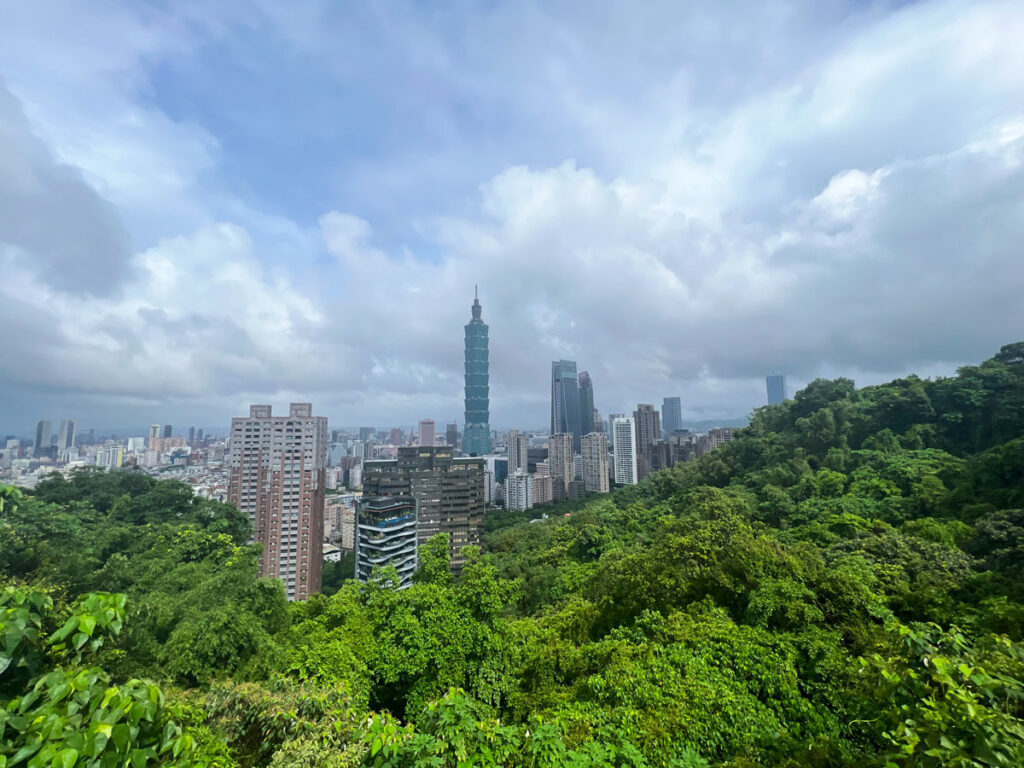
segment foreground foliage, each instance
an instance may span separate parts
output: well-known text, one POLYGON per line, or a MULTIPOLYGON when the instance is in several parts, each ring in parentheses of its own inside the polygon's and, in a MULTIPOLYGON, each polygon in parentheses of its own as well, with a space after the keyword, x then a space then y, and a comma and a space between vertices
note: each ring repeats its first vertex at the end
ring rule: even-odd
POLYGON ((953 378, 926 381, 913 377, 858 391, 849 380, 816 381, 783 405, 760 408, 737 439, 705 457, 533 524, 511 513, 493 517, 485 554, 473 549, 459 578, 450 575, 443 536, 423 546, 416 581, 408 590, 394 591, 395 573, 384 569, 369 586, 335 579, 332 594, 289 606, 278 583, 259 580, 246 522, 232 507, 194 498, 183 485, 122 473, 47 479, 29 498, 7 489, 0 496, 0 564, 7 579, 0 672, 0 765, 117 765, 173 761, 222 766, 885 766, 1018 766, 1024 762, 1024 346, 1018 343, 953 378))

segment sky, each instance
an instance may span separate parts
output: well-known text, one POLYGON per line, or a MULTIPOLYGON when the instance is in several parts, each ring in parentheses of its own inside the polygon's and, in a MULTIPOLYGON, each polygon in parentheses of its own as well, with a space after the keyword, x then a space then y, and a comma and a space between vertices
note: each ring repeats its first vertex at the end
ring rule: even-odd
POLYGON ((849 376, 863 386, 910 373, 945 376, 1024 337, 1024 10, 1022 2, 595 2, 330 2, 0 2, 0 433, 31 434, 37 419, 75 418, 81 428, 125 428, 152 423, 223 425, 255 403, 309 402, 334 425, 399 425, 425 418, 463 423, 462 338, 476 284, 490 330, 492 427, 542 427, 548 422, 551 360, 569 358, 593 376, 596 407, 605 414, 680 395, 686 421, 741 418, 765 402, 764 374, 785 371, 791 392, 816 377, 849 376))

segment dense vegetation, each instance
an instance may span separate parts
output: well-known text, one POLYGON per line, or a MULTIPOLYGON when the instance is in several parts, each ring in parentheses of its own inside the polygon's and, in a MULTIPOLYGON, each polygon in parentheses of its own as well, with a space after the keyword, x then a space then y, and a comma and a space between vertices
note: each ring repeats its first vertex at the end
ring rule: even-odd
POLYGON ((334 594, 289 606, 279 584, 258 579, 246 521, 227 505, 197 499, 181 484, 121 472, 48 479, 31 495, 0 490, 0 763, 0 767, 153 765, 268 766, 1020 766, 1024 758, 1024 343, 1004 347, 994 359, 933 382, 912 377, 857 391, 849 380, 815 381, 786 404, 759 409, 737 439, 704 458, 533 524, 506 512, 491 519, 486 555, 474 550, 459 579, 451 578, 441 537, 424 548, 416 584, 402 593, 389 588, 395 574, 384 570, 371 586, 342 581, 334 594))

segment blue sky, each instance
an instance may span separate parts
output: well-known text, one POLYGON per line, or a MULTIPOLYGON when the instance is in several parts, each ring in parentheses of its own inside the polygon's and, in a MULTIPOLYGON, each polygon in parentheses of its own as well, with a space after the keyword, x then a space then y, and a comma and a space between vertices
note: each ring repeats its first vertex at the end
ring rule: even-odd
POLYGON ((764 403, 763 373, 781 368, 796 386, 820 375, 850 375, 863 384, 914 371, 939 376, 1022 337, 1024 272, 1024 8, 1017 2, 557 3, 22 3, 0 1, 0 323, 8 330, 0 371, 0 432, 26 432, 37 418, 77 417, 85 425, 222 423, 254 401, 310 400, 336 424, 409 424, 421 418, 461 419, 461 336, 476 282, 492 332, 492 422, 502 427, 545 424, 550 360, 568 356, 593 375, 597 407, 607 414, 680 394, 688 419, 729 419, 764 403))

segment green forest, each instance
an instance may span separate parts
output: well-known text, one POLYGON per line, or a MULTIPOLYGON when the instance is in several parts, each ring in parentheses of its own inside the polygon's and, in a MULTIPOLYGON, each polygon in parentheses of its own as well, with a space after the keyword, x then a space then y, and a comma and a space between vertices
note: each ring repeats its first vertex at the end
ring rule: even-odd
POLYGON ((449 572, 446 540, 437 536, 422 548, 416 583, 406 591, 392 589, 395 574, 383 569, 371 585, 334 580, 333 593, 290 605, 279 582, 259 579, 247 520, 231 506, 194 497, 187 485, 126 472, 50 476, 31 492, 0 487, 0 767, 149 766, 474 766, 692 768, 703 766, 1024 766, 1024 350, 1023 341, 946 379, 907 378, 858 390, 850 379, 816 380, 784 404, 759 408, 733 441, 705 456, 533 523, 513 512, 490 514, 486 542, 456 579, 449 572))

